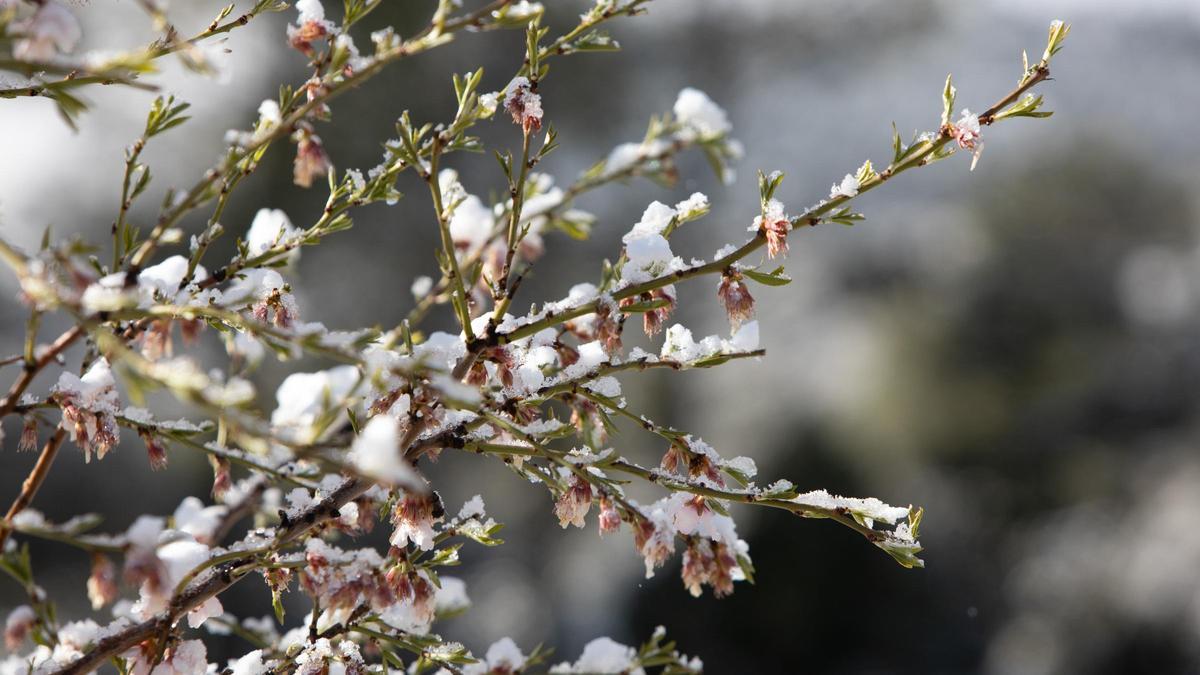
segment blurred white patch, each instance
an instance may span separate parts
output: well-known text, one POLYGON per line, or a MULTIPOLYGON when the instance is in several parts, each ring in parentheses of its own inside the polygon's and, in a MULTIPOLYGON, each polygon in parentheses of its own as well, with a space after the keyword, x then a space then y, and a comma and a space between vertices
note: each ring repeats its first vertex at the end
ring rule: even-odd
POLYGON ((1135 250, 1126 257, 1121 266, 1117 281, 1117 293, 1121 308, 1130 319, 1140 323, 1153 325, 1177 322, 1189 316, 1195 304, 1197 277, 1196 270, 1190 255, 1159 246, 1146 246, 1135 250))

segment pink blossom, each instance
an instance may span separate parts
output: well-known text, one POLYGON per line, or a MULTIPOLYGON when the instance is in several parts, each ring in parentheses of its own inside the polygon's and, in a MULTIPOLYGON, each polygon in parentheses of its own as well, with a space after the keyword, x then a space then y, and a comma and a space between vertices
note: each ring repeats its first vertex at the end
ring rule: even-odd
POLYGON ((23 428, 18 443, 18 451, 32 451, 37 449, 38 442, 37 427, 37 421, 35 417, 31 416, 27 416, 24 420, 23 428))
POLYGON ((48 0, 40 5, 33 15, 26 19, 13 24, 12 30, 23 37, 15 42, 12 55, 17 59, 27 61, 45 61, 53 59, 57 54, 71 52, 82 37, 82 33, 79 22, 69 10, 61 4, 53 0, 48 0))
POLYGON ((569 479, 567 489, 562 492, 555 505, 554 511, 562 527, 566 528, 568 524, 582 528, 585 524, 585 517, 590 507, 592 499, 592 491, 590 483, 573 474, 569 479))
POLYGON ((402 548, 411 543, 421 550, 432 550, 434 537, 433 524, 444 517, 444 511, 437 496, 407 493, 398 503, 392 513, 392 522, 395 528, 389 542, 394 546, 402 548))
POLYGON ((772 199, 767 203, 760 216, 755 217, 751 230, 761 231, 767 240, 769 257, 773 258, 780 254, 788 252, 787 236, 792 227, 791 223, 784 211, 784 206, 778 200, 772 199))
POLYGON ((964 109, 959 120, 948 125, 947 129, 950 135, 956 142, 959 148, 972 151, 972 157, 971 171, 975 168, 983 149, 983 141, 981 137, 981 128, 979 117, 971 113, 968 109, 964 109))
POLYGON ((606 496, 601 496, 599 503, 599 531, 601 535, 612 533, 619 530, 621 522, 621 517, 612 500, 606 496))

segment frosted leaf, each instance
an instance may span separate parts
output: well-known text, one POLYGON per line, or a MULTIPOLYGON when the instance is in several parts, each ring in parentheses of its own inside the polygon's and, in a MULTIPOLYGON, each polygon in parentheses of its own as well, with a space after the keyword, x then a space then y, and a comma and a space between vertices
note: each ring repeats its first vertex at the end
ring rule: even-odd
POLYGON ((731 469, 741 474, 747 478, 754 478, 757 474, 757 467, 755 462, 752 458, 744 456, 739 456, 732 459, 723 461, 721 465, 725 468, 731 469))
POLYGON ((824 490, 817 490, 799 495, 791 500, 797 504, 830 510, 839 510, 843 509, 873 520, 892 524, 907 518, 910 511, 910 507, 897 507, 891 506, 875 498, 849 498, 832 495, 824 490))
POLYGON ((633 167, 640 162, 643 156, 642 149, 642 144, 636 143, 623 143, 613 148, 605 161, 605 173, 609 174, 613 174, 621 172, 633 167))
POLYGON ((676 204, 674 208, 679 218, 684 221, 693 220, 707 214, 710 209, 709 201, 707 196, 699 192, 695 192, 687 199, 676 204))
POLYGON ((602 396, 613 398, 621 396, 621 388, 620 383, 615 377, 605 376, 589 382, 585 385, 586 388, 602 396))
POLYGON ((477 494, 467 501, 460 510, 457 517, 461 522, 472 518, 482 518, 486 515, 484 501, 481 496, 477 494))

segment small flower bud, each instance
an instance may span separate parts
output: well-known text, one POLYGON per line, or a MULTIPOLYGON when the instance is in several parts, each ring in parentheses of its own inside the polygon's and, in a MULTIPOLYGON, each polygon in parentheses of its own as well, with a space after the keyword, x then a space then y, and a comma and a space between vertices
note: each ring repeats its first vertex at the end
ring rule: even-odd
POLYGON ((150 466, 153 471, 159 471, 167 468, 168 460, 165 448, 158 438, 154 436, 153 432, 143 429, 138 432, 140 437, 145 443, 150 466))
POLYGON ((223 502, 224 496, 232 486, 231 466, 228 460, 214 456, 210 456, 210 462, 213 468, 214 473, 214 477, 212 489, 212 496, 218 502, 223 502))
POLYGON ((582 528, 585 524, 585 517, 591 505, 592 497, 592 491, 590 483, 572 474, 567 489, 561 494, 554 507, 554 511, 559 520, 561 527, 566 528, 568 524, 582 528))
POLYGON ((37 449, 38 442, 37 427, 37 420, 32 416, 26 416, 24 419, 24 425, 18 443, 18 451, 32 451, 37 449))
POLYGON ((24 642, 37 619, 34 611, 29 605, 20 605, 10 612, 5 623, 4 639, 6 648, 9 652, 15 652, 24 642))
POLYGON ((791 228, 791 223, 784 212, 784 207, 778 200, 772 199, 766 204, 761 215, 756 217, 752 229, 763 233, 767 240, 769 257, 773 258, 780 254, 788 252, 787 235, 791 228))
POLYGON ((296 157, 294 163, 294 184, 306 188, 311 187, 314 177, 327 175, 332 167, 330 160, 318 136, 307 131, 302 130, 299 134, 296 157))
POLYGON ((118 595, 118 590, 116 578, 116 569, 111 560, 105 554, 95 552, 92 556, 92 570, 87 582, 87 594, 94 610, 98 610, 114 601, 118 595))
POLYGON ((740 273, 735 270, 730 269, 722 276, 717 293, 730 321, 731 329, 736 332, 742 323, 754 316, 754 299, 750 293, 740 273))
POLYGON ((599 533, 602 535, 612 533, 619 530, 621 522, 621 517, 612 500, 605 496, 601 496, 599 504, 599 533))
POLYGON ((541 102, 541 97, 533 91, 533 86, 527 78, 518 77, 513 82, 506 94, 504 105, 506 110, 511 114, 514 123, 520 125, 526 134, 539 131, 542 125, 543 112, 541 102))

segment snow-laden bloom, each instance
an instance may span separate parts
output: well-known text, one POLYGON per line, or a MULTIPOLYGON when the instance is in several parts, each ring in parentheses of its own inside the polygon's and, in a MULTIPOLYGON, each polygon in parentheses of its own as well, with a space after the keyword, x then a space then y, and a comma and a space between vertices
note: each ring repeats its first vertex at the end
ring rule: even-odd
POLYGON ((516 77, 506 91, 504 104, 505 108, 511 115, 514 123, 520 125, 526 134, 540 130, 542 125, 543 112, 540 94, 533 92, 533 86, 526 77, 516 77))
POLYGON ((755 302, 743 278, 742 274, 731 268, 723 274, 719 283, 717 294, 720 301, 726 312, 731 325, 731 329, 735 331, 746 321, 754 316, 755 302))
POLYGON ((139 650, 132 656, 133 660, 131 675, 200 675, 209 671, 206 648, 202 640, 187 640, 176 644, 166 650, 160 663, 153 665, 156 654, 154 650, 145 651, 139 650))
POLYGON ((845 197, 849 198, 857 195, 859 190, 860 184, 855 175, 851 174, 846 174, 842 181, 831 186, 830 195, 830 199, 835 199, 841 197, 845 197))
POLYGON ((293 48, 306 54, 311 54, 312 50, 311 43, 332 33, 336 27, 333 23, 326 20, 323 6, 320 0, 297 0, 295 7, 299 13, 297 24, 287 26, 287 35, 289 43, 293 48))
POLYGON ((549 671, 556 674, 583 673, 593 675, 644 675, 644 670, 638 665, 636 649, 617 642, 608 637, 599 637, 586 644, 580 657, 574 664, 564 663, 555 666, 549 671))
MULTIPOLYGON (((286 246, 298 243, 298 237, 300 230, 292 225, 291 221, 283 210, 263 208, 258 210, 245 237, 246 243, 251 256, 257 256, 277 246, 286 246)), ((299 247, 293 247, 283 259, 290 263, 295 262, 299 256, 299 247)))
POLYGON ((13 609, 8 615, 5 622, 4 640, 6 649, 10 651, 17 650, 25 640, 37 619, 35 612, 29 605, 20 605, 13 609))
POLYGON ((592 499, 592 491, 590 483, 576 475, 572 474, 568 482, 568 487, 562 493, 556 502, 554 509, 555 514, 559 520, 561 527, 566 528, 569 524, 580 528, 584 527, 586 514, 590 508, 592 499))
POLYGON ((780 254, 788 252, 787 236, 792 227, 791 221, 786 214, 784 205, 776 199, 771 199, 765 206, 761 214, 755 218, 749 230, 762 232, 767 240, 769 257, 773 258, 780 254))
POLYGON ((15 23, 10 27, 10 31, 23 36, 14 43, 13 55, 16 59, 26 61, 44 61, 51 60, 60 53, 66 53, 72 51, 83 35, 79 22, 67 8, 55 0, 47 0, 28 18, 15 23))
POLYGON ((228 510, 227 506, 219 505, 205 506, 201 500, 193 496, 188 496, 180 504, 173 513, 173 529, 192 535, 197 541, 207 544, 213 544, 212 538, 221 524, 228 510))
POLYGON ((444 517, 444 510, 436 494, 421 494, 407 493, 396 505, 392 514, 392 522, 395 528, 389 540, 393 546, 404 547, 411 543, 422 551, 432 550, 435 534, 432 525, 444 517))
POLYGON ((599 513, 598 517, 599 533, 602 535, 612 533, 619 530, 621 522, 621 517, 619 512, 616 508, 613 500, 604 495, 602 495, 599 501, 599 513))
POLYGON ((689 87, 681 90, 673 107, 674 117, 693 135, 698 135, 702 141, 727 134, 732 128, 725 111, 702 91, 689 87))
POLYGON ((949 129, 950 136, 955 140, 959 148, 972 151, 972 157, 971 171, 975 168, 983 149, 983 141, 981 137, 981 127, 978 115, 972 114, 968 109, 964 109, 959 120, 950 124, 949 129))
POLYGON ((244 270, 241 278, 231 285, 225 296, 235 305, 247 303, 253 318, 261 323, 270 322, 281 328, 291 328, 299 318, 298 305, 289 285, 275 269, 256 269, 244 270))
POLYGON ((390 485, 419 490, 424 489, 425 483, 416 472, 409 461, 404 458, 400 443, 398 423, 394 418, 386 415, 378 415, 370 420, 353 443, 349 458, 354 467, 365 476, 381 481, 390 485))
POLYGON ((359 379, 358 370, 353 366, 345 365, 312 373, 292 373, 282 382, 276 393, 277 406, 271 417, 272 427, 278 432, 285 433, 296 439, 314 440, 326 430, 313 428, 329 409, 345 409, 343 401, 353 390, 359 379))
POLYGON ((675 530, 671 519, 661 503, 656 503, 645 518, 638 518, 634 524, 634 540, 635 548, 644 558, 646 573, 646 578, 652 578, 656 568, 662 566, 675 550, 675 530))
MULTIPOLYGON (((212 550, 206 545, 188 537, 174 540, 157 548, 155 553, 162 566, 163 574, 158 580, 145 580, 140 589, 139 600, 133 605, 132 613, 144 621, 166 609, 173 595, 175 587, 194 569, 208 560, 212 550)), ((222 605, 216 597, 212 597, 188 612, 188 623, 193 628, 201 626, 207 619, 223 613, 222 605)))
POLYGON ((96 360, 81 378, 69 372, 62 373, 51 391, 51 397, 62 407, 62 420, 60 425, 68 434, 70 438, 84 453, 86 462, 90 461, 93 452, 101 460, 117 443, 120 435, 114 414, 120 410, 120 403, 111 371, 107 360, 102 357, 96 360))
POLYGON ((491 644, 485 654, 484 658, 481 662, 467 665, 462 668, 463 675, 511 675, 519 672, 525 667, 526 657, 511 638, 504 637, 491 644))

